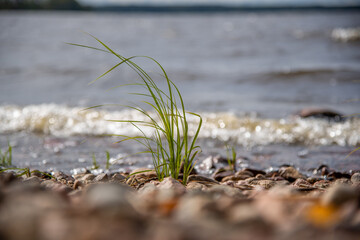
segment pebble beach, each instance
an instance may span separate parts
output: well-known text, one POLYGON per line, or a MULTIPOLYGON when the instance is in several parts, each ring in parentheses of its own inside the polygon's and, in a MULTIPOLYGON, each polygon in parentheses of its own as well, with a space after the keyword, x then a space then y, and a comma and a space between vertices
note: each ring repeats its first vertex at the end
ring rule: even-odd
POLYGON ((154 171, 135 173, 146 169, 137 169, 130 173, 105 173, 94 175, 90 171, 72 176, 58 171, 51 176, 42 172, 33 171, 31 175, 18 177, 14 172, 0 172, 0 239, 88 239, 230 239, 358 239, 360 232, 360 172, 346 173, 333 171, 326 166, 319 166, 316 174, 310 177, 302 174, 290 166, 285 166, 276 171, 268 172, 252 169, 241 169, 236 172, 225 169, 218 169, 210 178, 194 173, 188 177, 188 183, 185 187, 179 179, 167 178, 159 182, 154 171))

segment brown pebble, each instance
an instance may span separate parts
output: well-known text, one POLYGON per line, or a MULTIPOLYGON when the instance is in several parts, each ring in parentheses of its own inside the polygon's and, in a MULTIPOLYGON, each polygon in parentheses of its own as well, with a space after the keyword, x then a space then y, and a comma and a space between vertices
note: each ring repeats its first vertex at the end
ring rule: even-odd
POLYGON ((108 180, 109 179, 107 174, 106 173, 102 173, 100 174, 93 179, 94 182, 107 182, 108 180))
POLYGON ((75 180, 73 187, 74 190, 80 188, 84 186, 84 183, 80 180, 75 180))
POLYGON ((322 180, 315 182, 313 185, 313 187, 322 189, 327 188, 331 185, 331 182, 328 180, 322 180))
POLYGON ((323 195, 322 202, 322 203, 326 205, 339 206, 347 202, 352 201, 357 201, 359 196, 359 192, 353 187, 349 185, 338 184, 334 184, 333 186, 329 188, 327 192, 323 195))
POLYGON ((351 177, 351 181, 352 183, 357 185, 360 184, 360 173, 358 172, 356 173, 354 173, 351 177))
POLYGON ((294 182, 296 179, 301 178, 306 178, 303 175, 298 172, 299 171, 292 167, 284 167, 279 169, 280 176, 281 176, 287 180, 291 182, 294 182))

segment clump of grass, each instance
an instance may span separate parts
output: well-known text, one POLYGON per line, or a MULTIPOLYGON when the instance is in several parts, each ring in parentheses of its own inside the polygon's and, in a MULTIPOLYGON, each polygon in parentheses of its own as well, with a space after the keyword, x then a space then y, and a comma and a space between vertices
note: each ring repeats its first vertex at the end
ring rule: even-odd
POLYGON ((1 148, 0 151, 0 165, 4 167, 7 167, 12 165, 12 147, 9 142, 8 144, 8 149, 4 152, 2 152, 1 148))
POLYGON ((230 171, 234 171, 235 173, 236 169, 236 159, 237 155, 236 150, 234 146, 230 147, 227 145, 226 144, 227 159, 228 165, 230 169, 230 171))
POLYGON ((147 121, 139 120, 113 120, 114 122, 129 123, 141 133, 141 136, 132 137, 130 136, 120 135, 123 139, 119 142, 131 140, 135 141, 146 147, 146 152, 151 154, 155 170, 160 181, 169 176, 178 179, 180 172, 181 165, 184 165, 182 180, 183 184, 186 185, 187 179, 194 166, 194 160, 197 154, 201 151, 200 147, 195 144, 198 137, 202 123, 202 119, 200 115, 185 110, 183 99, 179 90, 172 80, 171 80, 161 64, 151 57, 145 56, 134 56, 126 58, 115 52, 104 43, 97 38, 92 36, 104 49, 77 44, 70 44, 77 46, 88 48, 108 53, 118 58, 119 62, 99 77, 93 82, 106 75, 121 65, 125 64, 135 71, 140 78, 140 82, 135 82, 131 84, 125 84, 121 86, 131 85, 139 87, 144 90, 132 94, 149 99, 142 102, 153 110, 156 117, 151 116, 144 108, 136 105, 127 107, 139 112, 146 117, 147 121), (145 58, 155 63, 159 68, 166 82, 166 90, 161 90, 151 76, 133 61, 136 58, 145 58), (199 122, 194 135, 190 137, 189 127, 187 119, 188 114, 199 117, 199 122), (147 135, 143 129, 144 126, 152 128, 155 132, 151 136, 147 135))

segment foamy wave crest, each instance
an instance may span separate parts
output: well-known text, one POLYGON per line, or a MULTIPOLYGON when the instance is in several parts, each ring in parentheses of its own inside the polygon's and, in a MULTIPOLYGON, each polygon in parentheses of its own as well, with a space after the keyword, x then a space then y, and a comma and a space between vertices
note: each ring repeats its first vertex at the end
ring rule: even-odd
MULTIPOLYGON (((279 119, 263 119, 251 117, 239 117, 232 113, 202 113, 204 124, 200 134, 200 138, 206 138, 217 139, 221 141, 230 141, 245 146, 276 144, 328 145, 336 144, 342 146, 347 145, 355 146, 360 144, 360 121, 357 117, 340 123, 330 122, 319 119, 303 119, 299 118, 279 119)), ((24 107, 14 106, 0 106, 0 133, 8 133, 20 131, 28 131, 64 137, 76 135, 85 135, 98 136, 110 134, 114 134, 135 136, 140 134, 131 124, 107 121, 109 120, 146 120, 143 115, 133 110, 109 111, 98 109, 85 110, 82 108, 71 108, 66 106, 53 104, 44 104, 42 105, 32 105, 24 107)), ((190 133, 194 134, 198 120, 196 116, 188 115, 190 133)), ((143 128, 146 134, 152 134, 152 129, 148 128, 143 128)))
POLYGON ((360 27, 356 28, 337 28, 332 31, 331 36, 334 40, 342 42, 357 41, 359 41, 360 39, 360 27))

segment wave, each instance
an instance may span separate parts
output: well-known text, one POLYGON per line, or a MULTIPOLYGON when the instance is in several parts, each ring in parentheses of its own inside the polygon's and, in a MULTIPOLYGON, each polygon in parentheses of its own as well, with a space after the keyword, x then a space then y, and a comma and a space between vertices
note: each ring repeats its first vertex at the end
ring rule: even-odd
MULTIPOLYGON (((206 112, 201 114, 204 124, 200 134, 200 138, 209 138, 227 142, 231 141, 243 146, 249 146, 277 144, 322 145, 326 145, 355 146, 360 144, 360 119, 355 117, 344 122, 331 122, 321 119, 304 119, 297 117, 290 117, 286 119, 265 119, 243 115, 239 116, 234 113, 227 112, 221 113, 212 113, 206 112)), ((133 110, 110 111, 99 109, 93 109, 85 110, 80 107, 71 107, 55 104, 43 104, 41 105, 31 105, 22 107, 12 105, 0 106, 0 133, 5 134, 9 134, 20 131, 26 131, 62 137, 66 137, 78 135, 95 136, 100 136, 114 134, 135 136, 140 134, 131 124, 107 121, 110 120, 146 120, 141 114, 133 110)), ((190 134, 194 134, 198 118, 188 115, 190 134)), ((152 135, 152 129, 144 127, 144 133, 152 135)))
POLYGON ((345 42, 356 41, 360 41, 360 27, 356 27, 358 28, 334 28, 331 34, 331 38, 336 41, 345 42))

